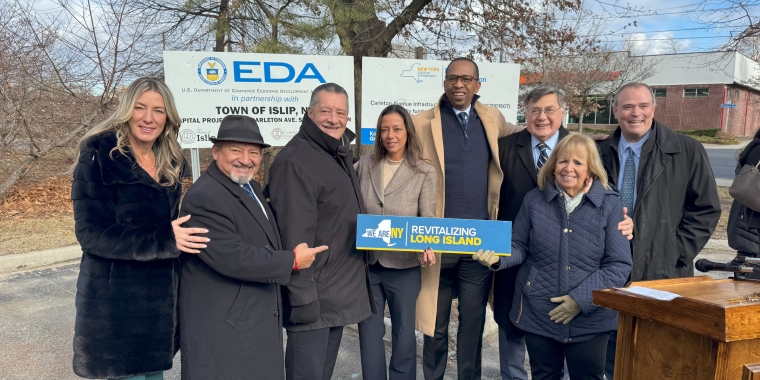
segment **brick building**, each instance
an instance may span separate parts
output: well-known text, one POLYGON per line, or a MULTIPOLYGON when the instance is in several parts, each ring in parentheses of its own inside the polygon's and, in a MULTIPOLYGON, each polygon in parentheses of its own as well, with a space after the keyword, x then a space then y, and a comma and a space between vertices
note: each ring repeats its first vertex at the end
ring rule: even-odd
MULTIPOLYGON (((737 136, 752 136, 760 127, 760 65, 742 54, 734 52, 710 52, 645 56, 645 59, 654 64, 656 74, 643 81, 654 89, 656 101, 655 119, 675 130, 719 129, 737 136), (721 108, 721 104, 730 103, 736 104, 736 108, 730 109, 721 108)), ((584 127, 597 128, 613 128, 618 126, 609 106, 610 100, 600 99, 599 103, 604 105, 600 111, 584 116, 584 127)), ((578 116, 568 115, 567 125, 572 128, 577 126, 578 116)))

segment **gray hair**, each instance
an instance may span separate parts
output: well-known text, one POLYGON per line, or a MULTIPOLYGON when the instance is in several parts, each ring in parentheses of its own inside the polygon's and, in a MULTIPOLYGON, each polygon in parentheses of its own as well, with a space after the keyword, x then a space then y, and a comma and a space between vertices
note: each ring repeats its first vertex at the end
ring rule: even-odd
POLYGON ((652 105, 655 106, 656 102, 653 89, 648 85, 642 82, 629 82, 620 87, 620 88, 616 93, 613 100, 612 104, 612 108, 615 108, 617 105, 619 94, 624 90, 628 88, 642 88, 640 87, 646 88, 649 92, 652 98, 652 105))
POLYGON ((313 108, 317 104, 318 100, 318 94, 323 91, 338 94, 343 94, 346 98, 348 103, 349 98, 346 90, 341 86, 335 83, 325 83, 315 88, 312 93, 310 99, 309 108, 313 108))
POLYGON ((542 97, 553 94, 556 95, 559 106, 564 110, 567 106, 564 97, 564 93, 558 88, 554 86, 546 85, 542 85, 534 88, 523 97, 523 107, 527 107, 530 103, 538 101, 542 97))

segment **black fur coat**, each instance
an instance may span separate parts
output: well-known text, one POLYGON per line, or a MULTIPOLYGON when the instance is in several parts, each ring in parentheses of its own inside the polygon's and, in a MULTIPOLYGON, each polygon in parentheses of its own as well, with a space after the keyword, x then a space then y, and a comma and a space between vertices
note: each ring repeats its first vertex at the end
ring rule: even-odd
POLYGON ((112 158, 108 155, 116 143, 116 134, 110 131, 92 137, 83 144, 75 171, 72 189, 76 236, 82 248, 83 253, 77 285, 73 369, 78 376, 89 378, 120 378, 171 369, 173 357, 178 348, 176 299, 178 286, 179 264, 171 222, 178 214, 181 186, 165 187, 158 184, 136 164, 131 154, 123 155, 116 152, 112 158))

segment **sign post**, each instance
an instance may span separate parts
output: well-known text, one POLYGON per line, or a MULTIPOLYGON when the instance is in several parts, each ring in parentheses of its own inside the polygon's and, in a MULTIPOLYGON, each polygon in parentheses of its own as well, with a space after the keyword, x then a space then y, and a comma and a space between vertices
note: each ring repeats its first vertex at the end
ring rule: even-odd
POLYGON ((730 111, 732 108, 736 108, 736 104, 733 104, 731 100, 728 100, 727 103, 721 104, 721 108, 726 110, 726 119, 725 128, 724 132, 728 133, 729 129, 728 130, 729 120, 730 111))
POLYGON ((191 154, 191 158, 192 172, 193 182, 197 181, 197 180, 200 176, 200 165, 199 152, 199 148, 190 148, 191 154))

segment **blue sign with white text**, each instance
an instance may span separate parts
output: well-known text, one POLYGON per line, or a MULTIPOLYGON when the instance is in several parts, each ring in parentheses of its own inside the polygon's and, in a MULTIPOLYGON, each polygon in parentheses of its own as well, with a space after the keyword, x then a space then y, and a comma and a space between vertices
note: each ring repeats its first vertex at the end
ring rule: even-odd
POLYGON ((376 133, 376 129, 374 128, 362 128, 361 131, 361 144, 368 145, 374 145, 375 143, 376 133))
POLYGON ((357 221, 356 245, 358 249, 369 250, 404 251, 422 251, 429 247, 438 253, 472 254, 481 249, 495 251, 497 255, 509 256, 511 249, 512 223, 507 221, 477 220, 445 218, 430 218, 384 215, 375 215, 359 214, 357 221))

